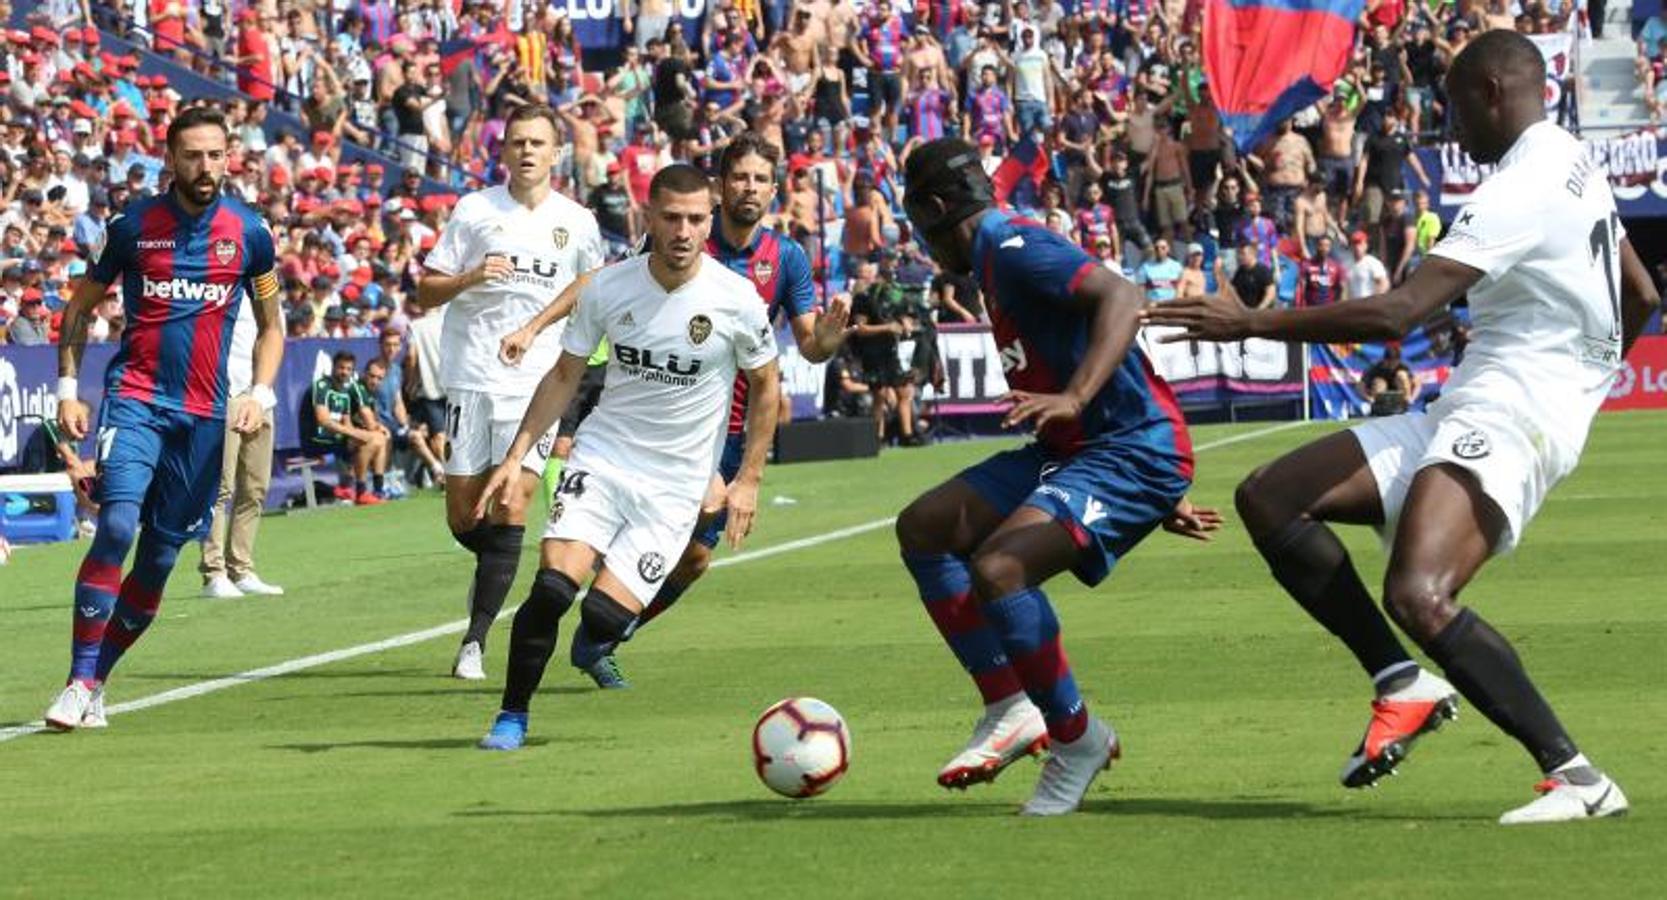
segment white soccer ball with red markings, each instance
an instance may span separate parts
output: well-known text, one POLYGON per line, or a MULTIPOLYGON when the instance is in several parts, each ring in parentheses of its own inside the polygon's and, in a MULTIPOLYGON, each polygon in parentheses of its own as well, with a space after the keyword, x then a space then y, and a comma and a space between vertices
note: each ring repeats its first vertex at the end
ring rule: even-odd
POLYGON ((842 778, 848 769, 851 756, 851 739, 845 720, 832 706, 816 698, 786 698, 764 711, 754 728, 752 743, 755 770, 763 783, 772 790, 787 797, 804 798, 824 793, 842 778))

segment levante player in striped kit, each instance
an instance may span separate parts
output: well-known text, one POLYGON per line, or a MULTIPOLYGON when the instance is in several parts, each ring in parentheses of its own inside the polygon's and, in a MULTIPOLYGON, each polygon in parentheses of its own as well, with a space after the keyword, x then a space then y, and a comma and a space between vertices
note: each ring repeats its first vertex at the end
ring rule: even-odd
POLYGON ((1051 753, 1024 814, 1057 815, 1075 811, 1096 775, 1119 755, 1117 737, 1109 725, 1088 713, 1064 652, 1057 619, 1040 585, 1067 569, 1091 587, 1156 527, 1203 540, 1220 522, 1213 510, 1194 510, 1184 497, 1194 474, 1190 437, 1175 398, 1136 344, 1141 291, 1069 242, 1040 225, 994 208, 993 187, 970 143, 942 138, 917 148, 906 163, 908 216, 940 266, 980 278, 1010 392, 1006 427, 1034 423, 1036 443, 996 454, 916 499, 898 517, 897 532, 904 560, 930 616, 984 698, 985 711, 968 744, 939 772, 938 783, 951 789, 991 780, 1008 764, 1051 741, 1051 753))
POLYGON ((209 108, 193 106, 180 114, 169 127, 165 151, 174 182, 169 192, 134 203, 110 221, 104 241, 65 312, 60 349, 59 424, 76 441, 89 433, 89 407, 77 398, 77 377, 91 312, 119 277, 128 327, 108 370, 98 419, 96 500, 101 504, 97 532, 76 579, 71 662, 68 684, 44 716, 47 725, 59 730, 105 726, 103 685, 115 665, 152 622, 181 545, 207 534, 220 478, 226 417, 240 433, 254 433, 276 403, 272 388, 284 350, 272 235, 253 208, 220 192, 227 164, 228 129, 223 115, 209 108), (228 398, 227 362, 239 308, 252 301, 257 325, 251 390, 228 398), (137 542, 132 569, 123 580, 122 564, 137 542))

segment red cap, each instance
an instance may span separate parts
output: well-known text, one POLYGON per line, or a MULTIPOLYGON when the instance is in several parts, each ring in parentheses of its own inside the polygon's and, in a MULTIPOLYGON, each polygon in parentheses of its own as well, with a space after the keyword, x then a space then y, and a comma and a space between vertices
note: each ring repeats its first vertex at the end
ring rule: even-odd
POLYGON ((318 201, 313 197, 304 195, 297 198, 294 202, 294 207, 295 211, 304 215, 317 209, 318 205, 318 201))
POLYGON ((340 294, 344 300, 354 301, 360 298, 361 292, 361 285, 351 283, 341 288, 340 294))
POLYGON ((43 27, 36 27, 30 30, 30 36, 33 42, 48 44, 55 46, 58 44, 58 35, 53 31, 43 27))
POLYGON ((351 199, 343 199, 336 202, 337 209, 357 215, 362 215, 364 211, 363 204, 357 200, 351 199))
POLYGON ((339 268, 333 264, 329 264, 320 269, 320 274, 324 275, 334 280, 339 278, 341 273, 339 268))
POLYGON ((367 165, 366 169, 368 173, 376 175, 382 174, 385 170, 382 164, 374 162, 367 165))
POLYGON ((80 44, 82 37, 81 31, 73 29, 65 33, 64 40, 67 43, 80 44))
POLYGON ((118 101, 111 106, 110 112, 112 119, 131 118, 137 118, 136 114, 131 106, 124 101, 118 101))
POLYGON ((269 175, 271 185, 275 187, 284 187, 289 183, 290 177, 289 170, 285 167, 280 165, 272 168, 269 175))
POLYGON ((91 79, 99 77, 98 73, 86 62, 81 62, 74 66, 73 71, 75 75, 91 79))
POLYGON ((66 237, 62 242, 59 249, 61 253, 72 254, 78 253, 79 249, 75 241, 71 238, 66 237))
POLYGON ((100 36, 98 31, 95 27, 89 26, 82 30, 82 36, 84 43, 90 46, 97 46, 100 42, 100 36))
MULTIPOLYGON (((362 266, 353 272, 352 279, 352 283, 361 286, 369 283, 373 280, 374 274, 372 269, 367 266, 362 266)), ((369 238, 362 232, 355 236, 355 240, 359 238, 369 238)))
POLYGON ((158 141, 165 141, 167 137, 167 126, 164 124, 156 124, 152 130, 153 138, 158 141))
POLYGON ((7 33, 7 38, 11 43, 23 45, 29 44, 31 39, 28 32, 13 30, 7 33))
POLYGON ((1357 244, 1363 244, 1368 243, 1368 236, 1365 231, 1357 230, 1351 236, 1351 242, 1357 244))
POLYGON ((312 176, 322 181, 328 182, 333 179, 333 173, 330 167, 326 166, 321 166, 312 171, 312 176))
POLYGON ((43 293, 40 288, 31 287, 25 289, 22 296, 23 302, 36 302, 43 299, 43 293))
POLYGON ((247 7, 238 16, 239 21, 244 22, 252 22, 258 20, 258 12, 252 7, 247 7))
POLYGON ((312 135, 312 143, 318 146, 327 147, 333 143, 333 135, 329 131, 315 131, 312 135))
POLYGON ((82 100, 74 100, 70 105, 71 112, 78 118, 92 119, 97 117, 96 111, 82 100))

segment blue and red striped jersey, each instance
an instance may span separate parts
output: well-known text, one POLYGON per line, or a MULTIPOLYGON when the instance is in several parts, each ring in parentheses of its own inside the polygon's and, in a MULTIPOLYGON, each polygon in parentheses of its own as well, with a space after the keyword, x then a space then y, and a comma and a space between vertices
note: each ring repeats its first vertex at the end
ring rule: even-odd
POLYGON ((236 198, 222 195, 197 216, 188 215, 170 193, 134 202, 109 222, 104 240, 87 277, 106 286, 119 279, 127 327, 106 374, 105 392, 146 402, 155 407, 223 419, 227 403, 227 361, 240 305, 254 291, 254 278, 272 273, 275 262, 272 235, 256 211, 236 198))
MULTIPOLYGON (((980 278, 1006 380, 1010 389, 1049 394, 1062 393, 1088 352, 1092 317, 1068 302, 1080 284, 1100 263, 1071 242, 1041 225, 996 209, 980 220, 972 249, 973 272, 980 278)), ((1192 471, 1192 448, 1184 419, 1170 387, 1155 373, 1143 351, 1132 343, 1120 365, 1073 423, 1051 423, 1037 434, 1038 441, 1054 454, 1071 455, 1093 440, 1136 442, 1172 459, 1189 478, 1192 471)))
MULTIPOLYGON (((716 221, 707 244, 707 252, 730 270, 751 280, 761 299, 768 307, 768 316, 773 322, 779 313, 792 318, 815 312, 816 298, 808 257, 798 243, 775 229, 760 228, 751 243, 743 248, 730 247, 724 241, 716 221)), ((744 430, 748 383, 743 372, 736 380, 730 416, 729 434, 737 434, 744 430)))

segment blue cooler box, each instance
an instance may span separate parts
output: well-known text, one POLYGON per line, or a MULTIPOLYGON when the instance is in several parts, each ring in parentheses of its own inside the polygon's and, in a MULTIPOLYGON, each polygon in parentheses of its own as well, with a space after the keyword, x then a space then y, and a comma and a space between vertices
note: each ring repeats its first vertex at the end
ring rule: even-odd
POLYGON ((40 543, 72 540, 76 533, 76 501, 72 484, 66 473, 0 476, 0 535, 13 544, 40 543))

